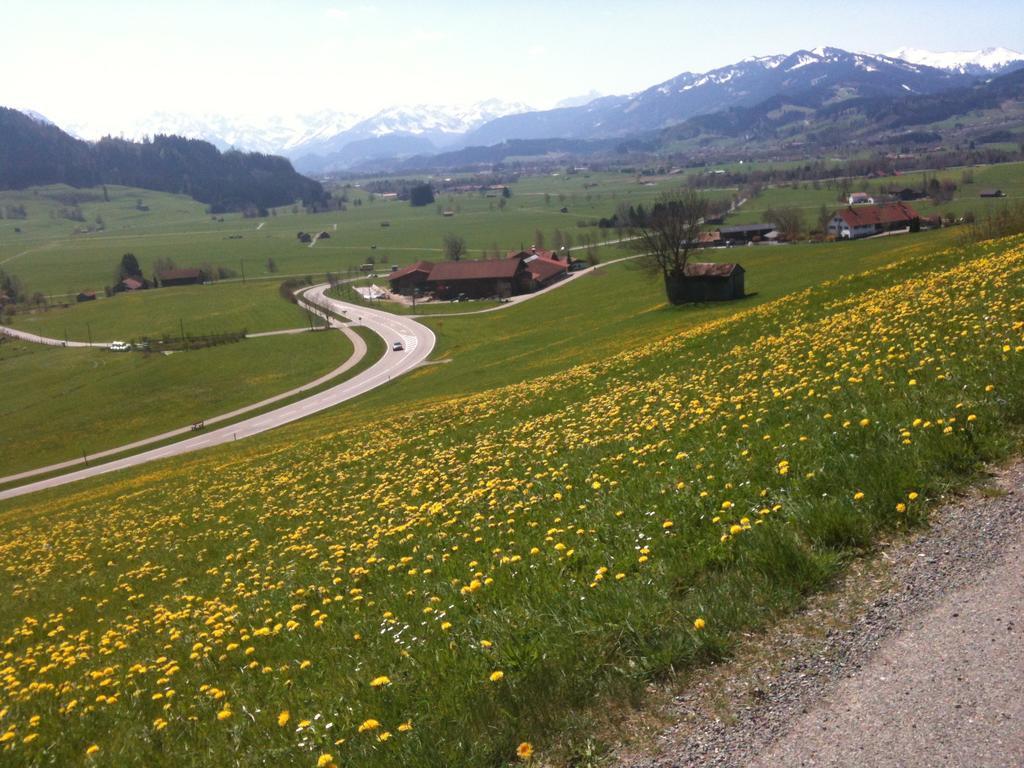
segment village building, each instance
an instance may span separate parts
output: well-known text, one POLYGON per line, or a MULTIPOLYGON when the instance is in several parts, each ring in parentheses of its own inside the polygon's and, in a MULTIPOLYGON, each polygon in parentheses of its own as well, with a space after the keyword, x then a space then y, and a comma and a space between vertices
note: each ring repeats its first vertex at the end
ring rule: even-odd
POLYGON ((761 240, 768 233, 776 229, 776 225, 772 223, 755 223, 720 227, 719 231, 723 241, 734 244, 752 242, 761 240))
POLYGON ((204 281, 204 276, 201 270, 192 268, 185 268, 181 269, 173 269, 160 271, 155 274, 158 282, 161 287, 166 287, 186 285, 200 284, 204 281))
POLYGON ((921 190, 916 190, 906 187, 894 193, 894 196, 900 201, 906 202, 919 200, 927 197, 927 193, 921 190))
POLYGON ((547 287, 567 276, 568 272, 568 262, 556 258, 548 257, 537 254, 532 254, 523 259, 530 276, 530 280, 525 292, 534 292, 547 287))
POLYGON ((901 202, 895 202, 878 205, 850 207, 836 211, 828 223, 828 233, 837 239, 854 239, 871 236, 885 232, 906 229, 917 231, 920 227, 920 216, 911 206, 901 202))
POLYGON ((114 292, 132 292, 146 288, 146 284, 143 280, 133 277, 126 277, 119 282, 114 288, 114 292))
POLYGON ((873 204, 877 201, 867 193, 863 192, 856 192, 850 194, 848 198, 848 205, 856 205, 873 204))
POLYGON ((673 295, 669 298, 673 304, 695 302, 726 301, 745 297, 744 277, 746 271, 739 264, 729 263, 725 264, 690 262, 685 265, 683 278, 671 281, 668 288, 673 295))
POLYGON ((463 296, 472 299, 497 297, 504 298, 529 291, 533 278, 524 260, 517 258, 449 261, 435 264, 426 281, 426 286, 439 299, 454 299, 463 296))
POLYGON ((434 266, 433 262, 422 260, 403 268, 392 271, 388 276, 391 292, 407 296, 412 295, 417 291, 421 292, 425 289, 427 279, 434 266))

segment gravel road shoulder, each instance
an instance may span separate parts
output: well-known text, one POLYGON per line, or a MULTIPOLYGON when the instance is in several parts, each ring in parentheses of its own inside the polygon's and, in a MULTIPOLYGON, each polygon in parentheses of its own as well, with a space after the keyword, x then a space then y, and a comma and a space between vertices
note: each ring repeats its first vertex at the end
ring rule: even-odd
POLYGON ((877 555, 854 564, 840 588, 815 598, 803 612, 770 631, 743 639, 733 661, 698 673, 671 692, 652 688, 652 705, 628 729, 637 737, 616 750, 610 763, 629 768, 668 768, 672 766, 1024 766, 1024 637, 1024 460, 993 471, 991 481, 939 507, 928 530, 882 547, 877 555))

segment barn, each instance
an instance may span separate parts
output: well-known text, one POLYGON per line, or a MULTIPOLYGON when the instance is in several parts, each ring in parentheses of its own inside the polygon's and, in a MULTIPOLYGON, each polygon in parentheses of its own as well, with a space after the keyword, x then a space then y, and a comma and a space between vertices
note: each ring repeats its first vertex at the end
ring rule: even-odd
POLYGON ((761 239, 770 232, 776 229, 775 223, 753 223, 751 224, 744 224, 721 227, 719 231, 721 239, 727 243, 743 243, 750 242, 761 239))
POLYGON ((202 284, 204 277, 202 271, 198 269, 188 268, 183 269, 174 269, 159 271, 156 275, 158 281, 161 287, 179 286, 183 285, 202 284))
POLYGON ((733 263, 691 263, 685 265, 683 278, 670 279, 668 286, 669 299, 672 304, 696 302, 725 301, 743 298, 745 294, 744 280, 745 270, 741 265, 733 263))
POLYGON ((434 266, 433 262, 422 260, 411 265, 391 272, 388 276, 391 292, 402 295, 412 295, 417 290, 422 291, 426 286, 427 280, 434 266))
POLYGON ((434 265, 426 281, 427 288, 433 291, 437 299, 451 299, 464 295, 470 299, 497 297, 507 297, 528 291, 532 278, 524 260, 517 258, 507 259, 469 260, 442 262, 434 265))

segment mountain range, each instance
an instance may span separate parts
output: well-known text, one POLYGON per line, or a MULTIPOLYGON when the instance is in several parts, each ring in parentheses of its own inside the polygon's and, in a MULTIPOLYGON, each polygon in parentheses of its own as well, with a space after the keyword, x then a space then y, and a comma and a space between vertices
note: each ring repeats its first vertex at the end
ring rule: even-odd
MULTIPOLYGON (((367 116, 328 108, 296 116, 243 120, 214 115, 151 114, 111 132, 89 123, 73 122, 64 126, 72 136, 94 140, 109 132, 129 140, 165 134, 202 139, 222 150, 232 148, 286 156, 299 172, 314 175, 356 168, 395 167, 412 158, 411 166, 423 166, 422 157, 451 155, 469 147, 497 147, 508 142, 536 142, 557 139, 566 147, 589 141, 600 147, 613 140, 649 141, 673 127, 688 125, 677 136, 708 130, 708 126, 747 123, 761 104, 778 103, 789 115, 782 122, 794 122, 796 113, 821 115, 832 105, 931 95, 968 88, 988 79, 1024 68, 1024 55, 1005 48, 940 53, 905 47, 887 54, 858 53, 825 47, 752 58, 706 72, 687 72, 634 94, 600 96, 595 92, 563 102, 551 110, 531 110, 527 105, 491 99, 464 107, 428 105, 397 106, 367 116), (725 122, 700 123, 701 116, 720 114, 725 122)), ((478 157, 496 154, 477 150, 468 154, 478 157)))
POLYGON ((660 130, 700 115, 736 107, 751 107, 771 96, 792 95, 811 88, 830 87, 836 101, 853 98, 935 93, 1024 67, 1024 54, 1001 47, 974 51, 936 52, 907 47, 885 54, 854 53, 835 48, 819 48, 772 56, 756 57, 703 73, 687 72, 634 94, 601 96, 595 92, 563 101, 554 109, 537 111, 523 104, 492 99, 467 106, 412 105, 391 107, 367 116, 326 108, 305 114, 254 119, 232 119, 221 116, 154 113, 110 132, 97 124, 74 121, 63 127, 74 136, 94 140, 109 133, 130 140, 166 133, 205 140, 222 149, 234 148, 289 157, 300 172, 315 174, 342 170, 380 159, 398 159, 455 150, 469 146, 487 146, 506 141, 559 138, 568 139, 609 139, 660 130))

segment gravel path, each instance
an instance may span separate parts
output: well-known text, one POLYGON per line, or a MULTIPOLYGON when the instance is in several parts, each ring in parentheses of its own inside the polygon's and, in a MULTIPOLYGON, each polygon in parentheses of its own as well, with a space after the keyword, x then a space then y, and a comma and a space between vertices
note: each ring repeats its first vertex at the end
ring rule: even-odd
MULTIPOLYGON (((931 529, 885 549, 876 560, 877 568, 861 568, 831 597, 812 604, 801 618, 825 623, 821 602, 830 601, 828 609, 839 613, 855 604, 845 625, 809 640, 784 630, 751 640, 751 645, 781 646, 782 659, 765 657, 736 672, 707 675, 709 682, 695 682, 673 698, 663 715, 675 723, 657 734, 641 753, 629 755, 620 749, 617 765, 633 768, 667 768, 671 766, 902 766, 1024 766, 1024 549, 1024 461, 998 471, 990 489, 949 502, 936 512, 931 529), (707 703, 714 698, 728 700, 725 710, 707 703)), ((786 624, 799 626, 801 616, 786 624)))

